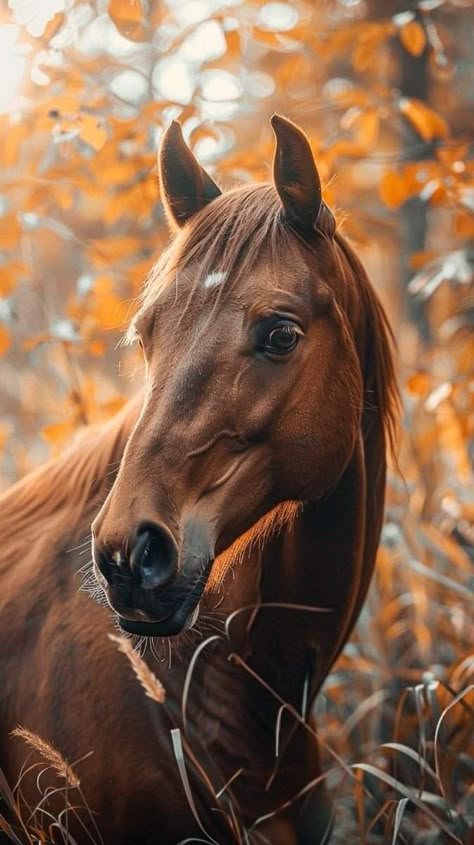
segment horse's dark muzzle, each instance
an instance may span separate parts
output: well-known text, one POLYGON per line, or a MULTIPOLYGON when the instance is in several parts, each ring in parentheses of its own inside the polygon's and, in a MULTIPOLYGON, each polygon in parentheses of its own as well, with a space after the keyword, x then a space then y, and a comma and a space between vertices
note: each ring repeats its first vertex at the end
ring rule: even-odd
POLYGON ((178 574, 178 551, 175 541, 167 529, 158 523, 142 522, 138 527, 131 540, 127 538, 120 542, 109 544, 94 538, 93 551, 94 561, 100 574, 110 587, 119 589, 127 579, 130 584, 144 592, 155 592, 163 590, 175 581, 178 574))
POLYGON ((142 523, 137 532, 135 540, 130 552, 129 561, 131 571, 135 575, 143 590, 159 590, 164 588, 176 578, 178 562, 178 552, 175 542, 167 530, 161 525, 150 523, 142 523))
MULTIPOLYGON (((202 568, 192 587, 182 578, 176 589, 170 590, 168 596, 163 595, 163 601, 156 605, 156 619, 137 620, 136 618, 128 618, 125 610, 118 613, 118 620, 121 628, 127 633, 149 637, 167 637, 174 636, 191 627, 196 620, 199 610, 199 603, 206 585, 208 576, 212 565, 212 560, 206 566, 202 568), (167 615, 161 617, 160 609, 167 608, 167 615), (170 610, 173 599, 175 602, 174 607, 170 610)), ((135 615, 136 611, 130 610, 131 614, 135 615)))
POLYGON ((197 617, 199 603, 205 587, 212 563, 209 547, 203 530, 198 530, 194 523, 186 526, 184 533, 184 548, 180 554, 174 539, 166 527, 156 522, 141 522, 130 540, 113 544, 101 543, 99 538, 94 539, 93 555, 98 578, 123 630, 128 633, 149 637, 167 637, 176 635, 190 627, 197 617))

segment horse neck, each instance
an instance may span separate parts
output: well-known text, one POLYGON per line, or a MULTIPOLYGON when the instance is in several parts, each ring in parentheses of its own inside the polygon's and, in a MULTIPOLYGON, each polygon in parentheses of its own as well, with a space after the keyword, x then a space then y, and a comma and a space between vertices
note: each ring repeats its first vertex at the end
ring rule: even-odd
MULTIPOLYGON (((287 782, 275 762, 275 739, 281 705, 285 702, 300 713, 306 674, 311 673, 310 650, 311 633, 305 615, 278 605, 290 602, 302 604, 304 591, 296 565, 298 558, 298 535, 303 529, 302 523, 291 531, 286 529, 263 549, 255 550, 239 563, 224 585, 225 597, 218 609, 228 623, 220 634, 214 628, 207 632, 205 609, 200 624, 209 638, 179 646, 180 660, 172 663, 170 672, 162 678, 176 707, 175 716, 181 723, 180 712, 183 706, 187 716, 182 724, 191 746, 213 783, 222 785, 243 767, 243 772, 231 789, 233 798, 242 813, 254 817, 271 810, 287 798, 287 782)), ((285 773, 294 772, 295 792, 317 773, 317 750, 311 735, 292 717, 285 716, 278 732, 285 773)), ((220 598, 211 594, 210 607, 220 598)))
POLYGON ((289 777, 296 793, 319 773, 318 753, 312 730, 305 725, 312 701, 349 631, 362 570, 361 555, 364 539, 364 512, 358 500, 358 493, 363 493, 360 483, 360 455, 356 453, 337 489, 326 501, 306 504, 293 524, 238 564, 224 586, 226 596, 219 608, 230 619, 225 632, 193 647, 201 650, 196 660, 192 658, 192 647, 183 657, 180 670, 176 663, 164 685, 172 683, 172 696, 180 709, 183 702, 183 686, 187 690, 185 731, 210 777, 218 783, 224 782, 244 765, 245 771, 232 786, 238 805, 250 814, 266 812, 286 800, 289 777), (275 758, 276 741, 280 751, 275 758))
POLYGON ((226 643, 240 667, 231 683, 237 696, 239 683, 244 697, 250 693, 260 699, 261 690, 266 689, 275 706, 268 709, 273 714, 283 701, 300 710, 305 701, 309 704, 323 681, 352 627, 354 611, 364 570, 363 552, 365 543, 364 472, 361 448, 356 447, 353 457, 336 490, 325 501, 308 503, 291 526, 286 527, 260 550, 256 550, 238 564, 225 585, 226 595, 219 609, 228 618, 226 643))

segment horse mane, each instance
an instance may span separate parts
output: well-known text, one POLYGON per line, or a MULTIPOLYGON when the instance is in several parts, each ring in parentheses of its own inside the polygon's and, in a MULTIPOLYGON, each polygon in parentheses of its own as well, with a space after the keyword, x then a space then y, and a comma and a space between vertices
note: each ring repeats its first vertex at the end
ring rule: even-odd
MULTIPOLYGON (((188 306, 194 292, 202 289, 201 279, 218 270, 226 274, 226 282, 215 291, 215 308, 221 297, 228 295, 264 256, 276 270, 282 250, 302 248, 302 240, 282 219, 280 199, 273 185, 264 183, 235 188, 222 195, 195 215, 175 238, 150 273, 141 296, 136 319, 153 304, 167 285, 179 284, 179 276, 193 266, 200 267, 188 299, 188 306)), ((37 538, 39 530, 51 537, 74 537, 80 527, 87 531, 87 519, 92 520, 95 506, 102 503, 112 483, 126 444, 138 414, 141 398, 137 397, 110 421, 87 428, 60 457, 51 460, 28 475, 0 496, 0 511, 2 515, 2 544, 6 559, 13 557, 17 543, 37 538)), ((341 274, 353 289, 352 294, 359 297, 363 340, 361 359, 365 388, 365 406, 363 425, 369 430, 376 418, 380 418, 385 439, 393 450, 398 417, 399 403, 393 360, 393 337, 381 304, 359 260, 342 235, 337 232, 333 241, 321 234, 316 249, 326 253, 335 251, 341 274)), ((129 341, 134 335, 134 320, 127 335, 129 341)), ((280 524, 283 515, 279 512, 272 520, 280 524)), ((285 518, 295 511, 286 508, 285 518)), ((267 524, 261 529, 265 535, 267 524)))
POLYGON ((340 233, 336 233, 335 241, 345 260, 354 280, 360 295, 364 320, 363 330, 364 342, 363 356, 361 361, 364 386, 365 410, 363 425, 365 425, 364 438, 369 435, 377 417, 380 421, 386 444, 392 457, 396 461, 396 450, 401 404, 395 368, 395 338, 379 298, 361 262, 348 242, 340 233))
POLYGON ((88 530, 89 526, 84 524, 88 514, 92 514, 95 506, 103 501, 112 483, 126 444, 137 417, 140 403, 137 398, 126 404, 122 410, 110 420, 88 426, 76 435, 72 443, 61 456, 53 458, 30 473, 0 495, 2 557, 8 561, 14 558, 16 544, 27 545, 47 533, 52 539, 55 535, 74 537, 79 527, 88 530))

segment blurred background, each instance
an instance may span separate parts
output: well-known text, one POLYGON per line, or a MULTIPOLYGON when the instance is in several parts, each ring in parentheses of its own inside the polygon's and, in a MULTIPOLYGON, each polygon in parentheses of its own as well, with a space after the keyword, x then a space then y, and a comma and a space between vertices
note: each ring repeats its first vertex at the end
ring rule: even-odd
POLYGON ((472 622, 474 363, 473 315, 474 166, 472 160, 474 77, 472 0, 294 0, 290 2, 216 0, 2 0, 0 14, 0 490, 64 446, 78 428, 114 413, 141 384, 142 366, 136 351, 117 347, 145 275, 169 238, 160 203, 155 161, 161 132, 177 117, 194 152, 222 186, 270 178, 273 143, 268 117, 277 110, 303 126, 311 140, 328 202, 336 211, 341 230, 354 242, 387 309, 399 348, 399 371, 404 403, 399 472, 392 471, 378 571, 356 632, 317 701, 322 733, 328 746, 329 781, 339 807, 340 842, 465 842, 474 819, 469 743, 472 739, 473 626, 472 622), (333 751, 354 767, 356 782, 334 763, 333 751), (375 798, 368 811, 357 795, 368 783, 375 798))

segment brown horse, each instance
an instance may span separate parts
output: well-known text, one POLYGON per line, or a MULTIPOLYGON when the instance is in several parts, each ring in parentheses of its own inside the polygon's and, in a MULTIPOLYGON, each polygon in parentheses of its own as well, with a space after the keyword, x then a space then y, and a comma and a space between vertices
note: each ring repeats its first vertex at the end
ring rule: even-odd
MULTIPOLYGON (((335 228, 334 218, 323 201, 318 173, 306 136, 289 121, 277 115, 271 120, 276 137, 273 184, 246 185, 223 194, 193 157, 176 122, 164 133, 159 160, 163 202, 176 236, 148 280, 129 337, 140 339, 146 363, 144 395, 108 424, 87 430, 67 453, 22 480, 1 498, 0 629, 0 765, 14 784, 26 757, 25 744, 9 735, 19 723, 52 743, 68 761, 78 761, 83 793, 107 845, 176 845, 181 841, 269 843, 285 845, 324 842, 330 814, 321 785, 317 740, 309 716, 312 701, 353 628, 368 588, 382 524, 387 440, 393 436, 397 397, 386 317, 359 261, 335 228), (163 706, 147 698, 108 633, 121 630, 146 639, 144 658, 167 690, 163 706), (101 607, 78 589, 79 545, 92 525, 94 574, 107 601, 101 607), (169 642, 172 660, 162 661, 160 649, 169 642)), ((78 843, 89 842, 90 817, 70 811, 69 828, 78 843)), ((33 808, 38 800, 35 770, 21 779, 22 794, 33 808)), ((43 784, 59 785, 53 773, 44 773, 43 784)))

